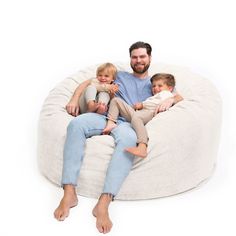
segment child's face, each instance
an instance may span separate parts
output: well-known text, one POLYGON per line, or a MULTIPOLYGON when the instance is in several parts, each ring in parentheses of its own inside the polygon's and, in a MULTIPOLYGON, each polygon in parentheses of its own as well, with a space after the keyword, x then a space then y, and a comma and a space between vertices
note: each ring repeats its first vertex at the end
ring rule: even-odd
POLYGON ((106 72, 107 71, 103 71, 98 73, 97 78, 99 81, 99 82, 107 84, 109 84, 114 80, 112 75, 106 72))
POLYGON ((165 84, 163 80, 159 80, 157 81, 153 81, 152 86, 152 91, 153 95, 154 95, 164 90, 172 91, 173 87, 172 89, 172 86, 167 86, 169 85, 165 84))

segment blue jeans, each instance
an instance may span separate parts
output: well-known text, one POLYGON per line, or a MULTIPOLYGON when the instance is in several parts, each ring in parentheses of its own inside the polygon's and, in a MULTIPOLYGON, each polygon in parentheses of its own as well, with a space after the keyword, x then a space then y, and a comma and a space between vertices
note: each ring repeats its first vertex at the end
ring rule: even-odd
MULTIPOLYGON (((87 113, 80 115, 73 119, 68 126, 67 131, 67 135, 64 148, 64 157, 62 179, 62 186, 66 184, 71 184, 76 186, 80 171, 84 155, 84 150, 86 139, 92 136, 97 135, 101 135, 102 131, 106 124, 106 117, 95 113, 87 113)), ((129 122, 119 121, 117 127, 112 130, 111 134, 115 141, 115 149, 108 167, 104 184, 103 193, 109 193, 115 196, 120 189, 122 184, 129 173, 133 164, 134 156, 123 150, 127 147, 135 146, 137 139, 136 135, 129 122)))

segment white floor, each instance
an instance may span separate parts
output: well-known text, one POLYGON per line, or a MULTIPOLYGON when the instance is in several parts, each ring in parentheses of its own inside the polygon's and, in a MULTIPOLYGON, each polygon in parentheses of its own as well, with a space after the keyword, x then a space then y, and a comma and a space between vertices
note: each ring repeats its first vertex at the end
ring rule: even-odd
POLYGON ((0 177, 1 183, 0 206, 0 236, 27 235, 39 236, 46 235, 99 235, 95 226, 95 220, 91 212, 97 200, 80 197, 78 206, 72 209, 70 217, 63 222, 57 222, 53 217, 53 213, 62 195, 62 191, 44 178, 38 171, 36 154, 37 140, 37 122, 41 106, 49 91, 64 78, 85 66, 106 61, 127 61, 129 45, 138 40, 149 41, 153 47, 153 61, 189 66, 211 80, 220 91, 223 101, 223 120, 221 140, 216 171, 210 180, 198 189, 172 197, 146 201, 114 201, 110 208, 110 215, 114 225, 110 235, 160 235, 165 236, 236 235, 235 219, 236 205, 236 152, 235 71, 236 39, 233 33, 235 18, 234 8, 231 0, 219 1, 175 1, 167 0, 162 2, 147 0, 148 19, 142 1, 136 0, 134 4, 125 0, 126 8, 120 3, 115 12, 109 7, 111 3, 105 0, 97 1, 66 1, 8 0, 0 3, 0 24, 1 28, 0 59, 0 107, 1 111, 0 134, 1 145, 0 150, 0 177), (117 12, 122 12, 122 16, 117 12))

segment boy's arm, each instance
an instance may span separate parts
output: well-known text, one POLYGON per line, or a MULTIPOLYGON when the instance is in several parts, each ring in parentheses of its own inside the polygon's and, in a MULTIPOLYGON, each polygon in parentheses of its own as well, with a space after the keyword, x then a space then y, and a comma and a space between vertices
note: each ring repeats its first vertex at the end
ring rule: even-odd
POLYGON ((172 106, 183 100, 183 97, 181 95, 177 94, 173 96, 173 97, 165 99, 165 100, 158 105, 157 105, 155 113, 156 114, 160 112, 166 111, 167 110, 172 106))
POLYGON ((76 89, 72 97, 69 102, 66 106, 66 109, 68 113, 74 116, 78 116, 79 114, 79 99, 82 93, 91 82, 91 79, 87 80, 81 83, 76 89))
POLYGON ((98 92, 110 92, 114 93, 118 91, 118 85, 116 84, 95 84, 95 86, 98 92))
POLYGON ((97 84, 93 84, 96 88, 97 92, 108 92, 110 89, 110 84, 105 84, 95 83, 97 84))

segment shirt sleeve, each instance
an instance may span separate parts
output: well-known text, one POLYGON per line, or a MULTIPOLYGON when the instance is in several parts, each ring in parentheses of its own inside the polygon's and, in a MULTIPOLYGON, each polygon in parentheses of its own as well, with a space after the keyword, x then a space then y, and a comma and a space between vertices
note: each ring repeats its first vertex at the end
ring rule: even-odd
POLYGON ((161 100, 162 101, 166 99, 174 96, 173 93, 172 93, 169 91, 163 91, 159 93, 159 96, 161 100))

